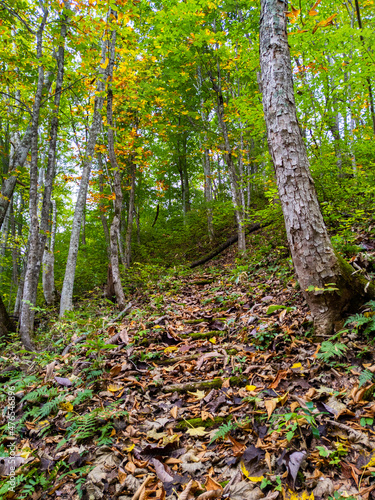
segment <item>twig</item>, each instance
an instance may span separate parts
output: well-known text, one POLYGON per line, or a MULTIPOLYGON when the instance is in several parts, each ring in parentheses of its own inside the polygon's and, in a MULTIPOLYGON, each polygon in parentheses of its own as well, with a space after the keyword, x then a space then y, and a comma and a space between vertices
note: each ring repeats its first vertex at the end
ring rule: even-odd
POLYGON ((72 346, 76 344, 85 340, 87 335, 88 334, 85 334, 74 341, 68 344, 63 351, 61 355, 64 356, 69 352, 72 346))
POLYGON ((125 309, 118 314, 109 324, 110 325, 115 323, 121 319, 126 315, 125 314, 129 311, 132 306, 132 305, 131 301, 125 308, 125 309))

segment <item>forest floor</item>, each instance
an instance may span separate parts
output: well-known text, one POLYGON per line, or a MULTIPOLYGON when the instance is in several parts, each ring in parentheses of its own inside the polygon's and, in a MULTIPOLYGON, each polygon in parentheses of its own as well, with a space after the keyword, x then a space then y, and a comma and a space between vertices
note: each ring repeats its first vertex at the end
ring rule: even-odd
POLYGON ((287 259, 272 259, 251 269, 234 265, 232 248, 222 257, 198 271, 171 272, 154 287, 133 296, 126 316, 114 322, 116 312, 102 305, 103 299, 90 297, 70 321, 55 324, 55 341, 60 354, 46 350, 35 357, 5 354, 3 359, 8 371, 1 371, 3 409, 15 392, 15 425, 13 436, 7 425, 7 412, 3 412, 0 469, 0 498, 112 499, 127 500, 165 499, 171 500, 204 499, 375 499, 374 349, 362 331, 372 327, 373 314, 368 307, 332 339, 313 339, 311 318, 287 259), (12 459, 4 457, 9 449, 14 449, 17 469, 15 492, 11 492, 9 475, 12 459))

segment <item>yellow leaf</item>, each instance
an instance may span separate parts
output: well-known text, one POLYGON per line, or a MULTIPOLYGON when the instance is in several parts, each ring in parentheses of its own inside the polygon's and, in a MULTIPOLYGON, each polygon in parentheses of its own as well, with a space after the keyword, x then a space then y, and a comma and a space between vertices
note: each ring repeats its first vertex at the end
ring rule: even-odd
POLYGON ((187 429, 187 433, 191 436, 203 436, 207 434, 204 427, 198 427, 194 428, 191 428, 187 429))
POLYGON ((128 453, 129 453, 134 449, 135 445, 134 442, 133 444, 123 450, 126 451, 128 453))
POLYGON ((241 470, 243 474, 246 478, 252 482, 262 482, 264 478, 264 476, 250 476, 249 473, 246 468, 243 461, 241 461, 241 470))
POLYGON ((216 341, 216 337, 213 337, 208 340, 213 344, 216 344, 217 340, 216 341))
POLYGON ((59 402, 59 407, 63 410, 69 412, 71 412, 73 409, 73 405, 69 402, 61 402, 60 404, 59 402))
POLYGON ((315 500, 314 494, 313 493, 309 494, 305 491, 304 491, 301 493, 295 493, 290 490, 287 491, 289 492, 285 492, 284 497, 285 500, 315 500))
POLYGON ((108 56, 105 60, 105 62, 99 66, 103 69, 106 69, 109 63, 109 59, 108 56))
POLYGON ((291 368, 293 369, 297 369, 300 368, 302 372, 302 365, 299 361, 298 363, 293 364, 291 368))
POLYGON ((164 351, 165 354, 171 353, 177 350, 178 349, 177 346, 169 346, 165 348, 164 351))
POLYGON ((193 396, 198 400, 202 400, 205 396, 205 392, 203 391, 197 390, 196 392, 192 392, 188 391, 188 395, 189 394, 193 396))
POLYGON ((114 393, 122 389, 122 386, 114 384, 110 384, 109 386, 108 384, 107 390, 113 393, 114 393))
POLYGON ((256 390, 256 386, 254 385, 248 385, 245 387, 247 391, 252 391, 256 390))

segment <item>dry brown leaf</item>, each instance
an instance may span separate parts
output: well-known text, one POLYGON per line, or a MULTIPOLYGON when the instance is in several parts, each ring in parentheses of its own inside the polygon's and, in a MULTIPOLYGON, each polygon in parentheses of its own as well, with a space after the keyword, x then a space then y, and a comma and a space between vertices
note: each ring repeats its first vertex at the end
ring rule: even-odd
POLYGON ((121 371, 122 367, 123 366, 119 364, 114 366, 113 366, 110 371, 110 376, 113 377, 117 376, 121 371))
POLYGON ((125 465, 125 470, 131 473, 131 474, 135 474, 134 473, 136 469, 136 467, 134 463, 130 461, 125 465))
POLYGON ((290 408, 292 413, 296 410, 296 408, 300 407, 300 406, 299 402, 295 401, 290 404, 290 408))
POLYGON ((230 380, 229 378, 225 380, 222 385, 222 388, 229 388, 230 386, 230 380))
POLYGON ((216 489, 218 490, 213 490, 207 491, 198 496, 196 500, 207 500, 211 499, 220 498, 222 497, 222 489, 216 489))
POLYGON ((124 484, 125 480, 127 476, 127 475, 123 468, 121 467, 119 467, 118 472, 118 478, 121 485, 124 484))
POLYGON ((202 421, 206 421, 208 419, 212 419, 210 420, 214 421, 214 418, 211 413, 210 413, 206 411, 202 411, 201 414, 202 421))
POLYGON ((177 419, 178 415, 178 409, 180 409, 176 406, 174 406, 170 411, 171 416, 175 419, 177 419))
POLYGON ((212 491, 219 490, 223 491, 223 489, 221 485, 210 476, 208 476, 205 483, 205 487, 207 491, 212 491))
POLYGON ((178 497, 178 500, 188 500, 189 494, 193 484, 193 480, 190 480, 185 489, 178 497))
POLYGON ((278 400, 275 398, 274 398, 270 400, 266 400, 265 403, 264 402, 267 412, 268 416, 268 420, 270 418, 277 405, 278 400))

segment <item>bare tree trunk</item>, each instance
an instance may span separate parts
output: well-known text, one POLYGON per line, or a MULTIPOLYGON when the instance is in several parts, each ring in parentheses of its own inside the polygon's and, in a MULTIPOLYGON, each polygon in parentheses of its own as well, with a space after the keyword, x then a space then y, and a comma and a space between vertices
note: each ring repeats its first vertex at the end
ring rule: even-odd
MULTIPOLYGON (((38 252, 38 236, 39 232, 38 209, 38 195, 37 191, 38 173, 38 138, 39 120, 44 78, 44 67, 40 63, 38 71, 38 80, 36 93, 33 108, 31 130, 31 147, 30 176, 29 203, 30 228, 29 239, 29 251, 24 284, 23 299, 20 316, 20 334, 21 340, 26 350, 34 350, 30 335, 30 328, 33 324, 34 320, 34 312, 32 308, 35 304, 32 303, 34 278, 34 270, 37 264, 38 252)), ((42 22, 37 33, 37 58, 41 60, 42 54, 42 37, 48 14, 48 10, 45 10, 42 22)))
MULTIPOLYGON (((121 282, 119 263, 118 242, 118 237, 122 207, 123 197, 121 182, 120 170, 115 153, 114 142, 113 107, 113 95, 111 85, 115 60, 116 33, 115 29, 111 35, 109 51, 109 58, 108 71, 109 83, 107 95, 108 151, 111 166, 113 173, 115 197, 114 204, 114 215, 110 230, 110 252, 113 284, 117 302, 119 308, 123 309, 125 306, 125 297, 121 282)), ((110 16, 117 18, 117 12, 111 11, 110 16)))
MULTIPOLYGON (((64 78, 65 54, 64 44, 67 32, 67 14, 63 12, 61 19, 60 40, 57 57, 57 75, 53 109, 50 127, 50 136, 48 148, 47 164, 45 173, 40 170, 40 177, 44 179, 44 187, 39 227, 38 214, 38 183, 37 179, 38 175, 38 148, 37 137, 32 139, 32 159, 30 169, 30 174, 33 170, 33 186, 30 180, 30 219, 33 226, 30 232, 28 260, 27 264, 20 320, 20 335, 27 340, 34 328, 34 313, 31 308, 36 305, 38 285, 41 265, 46 245, 51 207, 51 198, 55 173, 56 148, 59 122, 58 118, 64 78), (34 192, 35 200, 31 200, 31 186, 34 192)), ((69 1, 65 0, 65 9, 69 8, 69 1)))
MULTIPOLYGON (((4 180, 1 187, 0 206, 0 227, 2 226, 6 212, 15 188, 17 181, 18 173, 15 172, 16 167, 18 169, 24 165, 31 146, 32 132, 32 122, 27 127, 22 139, 16 148, 10 159, 9 166, 9 172, 14 172, 14 173, 5 179, 4 180)), ((48 93, 52 84, 52 73, 48 72, 43 84, 42 96, 48 93)), ((37 90, 38 92, 38 85, 37 90)))
MULTIPOLYGON (((100 198, 99 208, 101 221, 102 223, 105 239, 107 246, 107 250, 108 256, 110 259, 110 249, 109 251, 110 243, 110 238, 107 220, 105 214, 103 198, 100 198)), ((102 196, 104 191, 103 174, 102 172, 99 176, 99 191, 102 196)), ((98 160, 99 168, 101 172, 103 171, 102 158, 102 153, 98 152, 98 160)))
POLYGON ((91 171, 92 159, 94 156, 96 140, 101 127, 101 111, 103 106, 104 100, 103 94, 105 90, 106 74, 106 70, 104 69, 106 56, 107 46, 106 35, 103 36, 101 55, 101 60, 98 71, 100 75, 97 81, 97 86, 95 96, 94 109, 92 122, 86 147, 85 157, 79 190, 75 208, 68 256, 61 296, 60 309, 60 316, 64 315, 65 311, 73 309, 73 291, 76 266, 78 252, 81 223, 86 200, 89 179, 91 171))
POLYGON ((268 143, 275 170, 279 194, 284 216, 287 235, 294 265, 301 289, 311 310, 317 334, 326 334, 332 332, 334 325, 341 320, 343 313, 346 309, 362 302, 366 296, 375 296, 375 288, 362 277, 353 276, 353 270, 349 264, 335 254, 322 217, 309 167, 309 162, 297 118, 294 96, 291 65, 286 26, 286 3, 279 0, 261 0, 260 47, 260 58, 262 78, 263 105, 267 127, 268 143))
POLYGON ((135 201, 135 188, 136 170, 136 166, 132 159, 130 163, 131 185, 130 194, 129 198, 128 215, 128 222, 125 239, 125 267, 129 269, 131 262, 131 243, 133 226, 133 222, 135 201))
POLYGON ((216 112, 220 128, 223 136, 224 142, 223 156, 228 167, 228 171, 230 179, 231 194, 235 210, 235 215, 238 228, 238 248, 239 252, 244 253, 246 249, 245 229, 244 224, 243 207, 242 203, 243 197, 241 193, 240 179, 233 160, 231 142, 230 144, 229 135, 225 119, 224 102, 221 86, 220 67, 218 62, 218 76, 217 83, 210 72, 209 74, 213 88, 217 96, 216 112))
POLYGON ((50 244, 48 249, 46 248, 44 252, 43 259, 43 273, 42 278, 43 286, 43 290, 46 303, 49 306, 53 305, 57 299, 57 295, 55 287, 54 274, 54 254, 55 242, 57 219, 56 205, 56 201, 54 199, 52 202, 52 222, 50 244))

